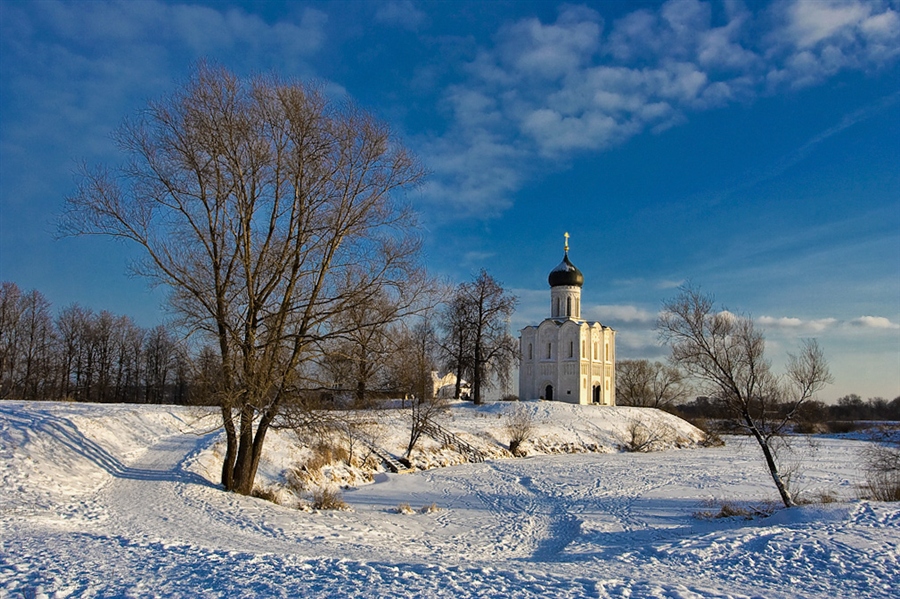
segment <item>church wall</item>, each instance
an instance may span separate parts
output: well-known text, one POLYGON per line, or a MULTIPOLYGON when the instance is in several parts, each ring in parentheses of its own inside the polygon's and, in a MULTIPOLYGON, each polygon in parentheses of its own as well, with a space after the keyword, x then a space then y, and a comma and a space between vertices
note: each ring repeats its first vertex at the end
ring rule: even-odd
POLYGON ((545 398, 546 385, 552 385, 554 392, 554 400, 570 403, 591 404, 594 399, 594 387, 599 386, 601 390, 599 400, 600 405, 615 405, 615 331, 598 323, 588 323, 569 320, 561 323, 555 319, 547 319, 537 327, 527 327, 520 332, 520 347, 519 394, 521 399, 545 398))

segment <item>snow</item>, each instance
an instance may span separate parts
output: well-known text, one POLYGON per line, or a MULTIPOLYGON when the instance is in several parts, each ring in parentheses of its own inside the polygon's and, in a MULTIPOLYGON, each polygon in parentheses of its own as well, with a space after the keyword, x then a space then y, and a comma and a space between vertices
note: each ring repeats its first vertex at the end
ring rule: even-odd
MULTIPOLYGON (((730 437, 724 447, 699 447, 697 430, 661 412, 537 402, 526 404, 540 424, 524 459, 504 453, 503 404, 454 407, 443 425, 489 454, 489 460, 399 474, 335 468, 330 476, 356 485, 342 491, 348 511, 297 510, 305 501, 293 494, 286 474, 311 453, 288 431, 272 431, 259 475, 260 484, 275 489, 283 505, 224 492, 216 485, 222 440, 211 412, 197 408, 12 402, 0 402, 0 597, 628 597, 633 598, 768 597, 896 597, 900 592, 898 561, 900 505, 856 500, 856 487, 863 482, 858 453, 866 441, 835 438, 795 441, 790 459, 797 466, 794 482, 808 497, 833 494, 838 501, 777 510, 769 517, 698 518, 725 502, 767 508, 777 497, 753 443, 730 437), (670 427, 672 436, 655 452, 629 454, 618 450, 635 418, 670 427)), ((397 454, 404 445, 404 420, 393 410, 370 417, 380 444, 397 454)), ((460 461, 459 455, 431 441, 422 444, 420 467, 460 461)))

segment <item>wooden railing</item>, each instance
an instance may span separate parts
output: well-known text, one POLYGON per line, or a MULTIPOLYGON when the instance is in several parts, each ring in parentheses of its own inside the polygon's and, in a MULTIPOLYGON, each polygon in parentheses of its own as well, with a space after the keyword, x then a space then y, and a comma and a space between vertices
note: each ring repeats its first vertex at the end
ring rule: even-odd
POLYGON ((469 462, 484 462, 486 457, 484 453, 456 435, 433 422, 429 422, 422 428, 423 432, 439 442, 454 448, 461 453, 467 456, 469 462))

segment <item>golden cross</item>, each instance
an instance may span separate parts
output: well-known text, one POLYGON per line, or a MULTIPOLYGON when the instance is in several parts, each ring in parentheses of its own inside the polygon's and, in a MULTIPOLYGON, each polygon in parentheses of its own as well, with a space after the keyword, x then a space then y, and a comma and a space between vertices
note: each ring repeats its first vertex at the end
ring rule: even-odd
POLYGON ((568 244, 568 240, 570 236, 568 232, 565 232, 564 234, 565 240, 565 244, 564 248, 565 252, 568 252, 569 247, 568 244))

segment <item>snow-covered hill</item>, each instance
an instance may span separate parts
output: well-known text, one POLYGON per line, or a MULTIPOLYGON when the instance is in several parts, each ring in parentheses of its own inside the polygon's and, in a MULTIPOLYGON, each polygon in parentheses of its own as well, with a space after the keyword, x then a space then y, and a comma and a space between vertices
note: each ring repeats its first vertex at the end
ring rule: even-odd
MULTIPOLYGON (((898 571, 900 506, 855 500, 860 441, 827 439, 794 445, 795 481, 810 496, 833 493, 840 501, 779 511, 767 518, 704 519, 696 516, 725 502, 756 506, 776 497, 754 446, 733 438, 725 447, 699 448, 697 430, 661 412, 541 403, 527 404, 539 426, 525 458, 505 457, 504 404, 455 407, 443 425, 491 456, 488 461, 397 475, 378 473, 374 482, 343 491, 348 511, 306 511, 222 492, 216 485, 220 436, 210 412, 191 408, 0 402, 0 597, 896 597, 900 582, 898 571), (667 431, 664 451, 638 454, 615 451, 628 440, 636 420, 667 431), (563 450, 589 453, 543 455, 563 450)), ((259 479, 262 486, 284 487, 287 473, 309 458, 312 448, 299 445, 290 432, 272 434, 259 479)), ((398 454, 405 445, 404 419, 396 412, 384 412, 365 425, 382 446, 398 454)), ((429 440, 421 445, 419 466, 459 461, 453 450, 429 440)))

